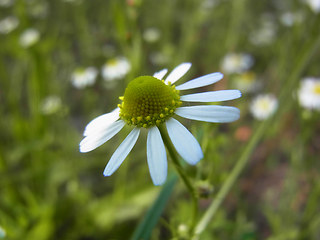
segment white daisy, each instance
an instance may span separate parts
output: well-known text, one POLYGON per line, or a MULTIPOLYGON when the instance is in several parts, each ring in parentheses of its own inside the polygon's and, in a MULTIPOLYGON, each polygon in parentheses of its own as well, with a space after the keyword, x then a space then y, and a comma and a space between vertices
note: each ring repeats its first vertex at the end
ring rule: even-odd
POLYGON ((163 65, 169 62, 170 58, 171 57, 167 54, 163 52, 154 52, 150 54, 150 61, 155 65, 163 65))
POLYGON ((79 68, 74 71, 72 75, 71 81, 74 87, 81 89, 85 88, 85 87, 93 85, 95 83, 98 72, 94 67, 90 67, 83 69, 84 68, 79 68))
POLYGON ((220 3, 216 0, 204 0, 201 4, 201 9, 207 11, 211 10, 214 7, 220 3))
POLYGON ((276 24, 272 21, 267 18, 264 18, 262 22, 258 28, 249 35, 249 39, 252 44, 259 46, 267 45, 273 42, 276 37, 276 24))
POLYGON ((25 48, 29 47, 33 45, 38 42, 39 38, 40 38, 40 34, 38 30, 32 28, 25 30, 21 35, 19 41, 21 46, 25 48))
POLYGON ((309 78, 304 78, 301 84, 300 88, 298 92, 298 98, 301 106, 307 109, 313 110, 312 109, 320 110, 320 78, 307 77, 309 78))
POLYGON ((303 21, 304 17, 305 16, 301 13, 303 12, 285 12, 280 16, 280 20, 283 25, 289 27, 293 26, 295 24, 301 23, 303 21))
POLYGON ((5 229, 0 226, 0 238, 5 238, 6 237, 6 233, 5 229))
POLYGON ((253 72, 243 72, 245 73, 238 74, 233 77, 232 80, 234 87, 244 93, 251 93, 257 90, 261 85, 261 83, 257 81, 257 78, 255 73, 253 72))
POLYGON ((172 85, 178 80, 191 68, 191 63, 183 63, 178 66, 167 76, 165 80, 162 80, 167 73, 167 69, 156 72, 153 76, 142 76, 135 79, 129 83, 125 91, 124 96, 119 98, 123 101, 116 109, 109 113, 100 116, 91 121, 86 127, 84 133, 85 138, 80 143, 80 152, 89 152, 100 146, 114 136, 126 125, 134 126, 134 128, 116 150, 109 161, 104 171, 104 176, 109 176, 115 172, 130 152, 135 144, 142 129, 144 128, 148 131, 147 142, 147 160, 151 177, 155 185, 160 185, 164 183, 167 175, 167 157, 162 135, 164 127, 166 127, 169 137, 180 156, 189 164, 194 165, 203 158, 203 154, 200 145, 190 132, 180 123, 174 118, 174 114, 189 119, 210 122, 231 122, 237 120, 240 115, 239 109, 229 106, 206 105, 192 106, 181 106, 182 102, 217 102, 235 99, 241 96, 240 90, 224 90, 182 95, 180 98, 180 91, 202 87, 215 83, 223 78, 222 73, 212 73, 192 80, 178 86, 172 85))
POLYGON ((102 74, 103 78, 107 81, 111 81, 116 79, 120 79, 124 77, 131 69, 131 66, 129 62, 126 58, 122 57, 118 57, 107 61, 107 63, 103 66, 102 70, 102 74))
POLYGON ((270 94, 263 94, 259 95, 255 98, 253 100, 250 107, 250 110, 252 114, 256 119, 261 120, 267 119, 269 117, 276 111, 278 104, 278 102, 274 95, 270 94))
POLYGON ((14 1, 15 0, 0 0, 0 6, 3 7, 8 7, 13 5, 14 1))
POLYGON ((320 11, 320 0, 305 0, 305 1, 309 6, 312 10, 313 11, 316 13, 319 13, 320 11))
POLYGON ((47 96, 43 101, 41 106, 41 110, 42 114, 46 115, 50 115, 55 113, 59 111, 61 109, 62 105, 62 103, 60 97, 56 96, 47 96))
POLYGON ((15 17, 14 16, 10 16, 5 18, 1 20, 0 21, 0 34, 7 34, 16 29, 19 24, 19 20, 15 17))
POLYGON ((251 55, 243 53, 228 53, 224 58, 221 65, 223 71, 229 74, 237 73, 241 73, 248 70, 253 64, 254 62, 253 58, 251 55))
POLYGON ((161 35, 161 33, 159 29, 152 27, 145 29, 143 33, 143 38, 146 42, 153 43, 159 40, 161 35))

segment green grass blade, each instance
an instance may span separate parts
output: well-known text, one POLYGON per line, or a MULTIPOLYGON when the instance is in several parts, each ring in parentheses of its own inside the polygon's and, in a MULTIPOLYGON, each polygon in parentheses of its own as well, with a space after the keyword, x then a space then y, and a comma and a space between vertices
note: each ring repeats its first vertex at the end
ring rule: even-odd
POLYGON ((145 216, 139 224, 136 229, 131 239, 132 240, 146 240, 150 238, 151 233, 153 229, 157 223, 168 201, 174 187, 177 179, 177 175, 173 174, 175 175, 170 175, 159 195, 152 206, 148 211, 145 216))

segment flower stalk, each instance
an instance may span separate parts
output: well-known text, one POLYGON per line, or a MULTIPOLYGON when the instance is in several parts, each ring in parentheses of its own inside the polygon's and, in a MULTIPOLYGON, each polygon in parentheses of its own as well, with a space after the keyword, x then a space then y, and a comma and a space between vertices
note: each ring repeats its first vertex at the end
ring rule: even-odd
POLYGON ((269 128, 268 127, 275 122, 274 120, 275 116, 280 117, 281 115, 288 106, 291 106, 292 102, 286 101, 291 93, 298 83, 299 77, 306 65, 308 63, 318 47, 320 46, 320 35, 318 38, 312 39, 305 49, 302 49, 299 55, 299 59, 296 64, 292 73, 288 78, 286 85, 283 89, 280 94, 280 100, 279 109, 277 110, 277 114, 261 123, 247 146, 233 169, 209 207, 198 223, 195 229, 195 239, 198 239, 199 235, 203 232, 211 221, 223 201, 242 172, 247 164, 249 160, 251 154, 254 149, 262 138, 265 133, 269 128))
POLYGON ((164 143, 168 151, 174 165, 174 166, 189 192, 192 198, 193 204, 193 208, 191 222, 189 232, 191 237, 192 236, 193 236, 196 223, 196 221, 198 214, 198 202, 199 196, 190 179, 183 168, 178 159, 178 157, 174 149, 174 147, 167 134, 164 125, 162 124, 159 128, 160 133, 164 143))

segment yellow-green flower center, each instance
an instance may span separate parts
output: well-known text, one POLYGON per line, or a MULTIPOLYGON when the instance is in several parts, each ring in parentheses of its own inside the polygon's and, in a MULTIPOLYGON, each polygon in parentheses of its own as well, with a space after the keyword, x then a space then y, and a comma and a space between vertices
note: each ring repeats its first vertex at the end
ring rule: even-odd
POLYGON ((316 85, 314 89, 314 93, 317 95, 320 95, 320 84, 319 83, 317 84, 316 85))
POLYGON ((181 105, 179 91, 175 89, 174 85, 171 86, 166 84, 158 79, 151 76, 142 76, 133 80, 128 84, 123 97, 120 97, 123 103, 119 104, 120 110, 120 118, 130 125, 147 128, 155 125, 159 125, 174 114, 176 108, 181 105))

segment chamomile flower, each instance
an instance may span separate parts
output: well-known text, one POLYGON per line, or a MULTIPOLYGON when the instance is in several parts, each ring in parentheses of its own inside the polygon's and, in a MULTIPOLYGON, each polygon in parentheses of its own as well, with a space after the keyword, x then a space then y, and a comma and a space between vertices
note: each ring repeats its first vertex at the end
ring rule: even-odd
POLYGON ((300 88, 298 92, 298 98, 301 106, 307 109, 311 109, 320 110, 320 78, 319 78, 307 77, 309 78, 304 78, 301 84, 300 88))
POLYGON ((267 18, 263 18, 263 20, 259 27, 249 35, 249 39, 251 43, 258 46, 262 46, 267 45, 273 42, 276 36, 276 24, 272 21, 267 18))
POLYGON ((19 24, 19 20, 15 17, 13 16, 9 16, 1 20, 0 21, 0 34, 7 34, 11 32, 15 29, 16 29, 19 24))
POLYGON ((252 56, 248 54, 242 53, 228 53, 224 58, 221 65, 223 71, 229 74, 237 73, 241 73, 246 71, 253 65, 254 61, 252 56))
POLYGON ((38 30, 32 28, 25 30, 21 35, 19 40, 21 47, 27 48, 33 45, 38 42, 39 38, 40 38, 40 34, 38 30))
POLYGON ((3 7, 8 7, 13 5, 14 1, 15 0, 0 0, 0 6, 3 7))
POLYGON ((145 29, 143 33, 143 38, 146 42, 153 43, 159 40, 161 36, 161 33, 159 29, 152 27, 145 29))
POLYGON ((85 88, 85 87, 93 85, 95 83, 98 72, 94 67, 90 67, 83 69, 84 68, 79 68, 74 71, 72 75, 71 81, 74 87, 81 89, 85 88))
POLYGON ((257 81, 257 77, 255 73, 253 72, 248 72, 250 71, 235 75, 232 79, 233 85, 234 87, 244 93, 251 93, 255 91, 260 87, 261 83, 257 81))
POLYGON ((320 0, 305 0, 305 1, 309 6, 312 10, 313 11, 316 13, 319 13, 320 11, 320 0))
POLYGON ((263 120, 268 118, 276 111, 278 104, 278 102, 275 96, 271 94, 261 94, 254 98, 251 104, 250 109, 251 112, 254 117, 259 120, 263 120))
POLYGON ((189 119, 210 122, 231 122, 237 120, 240 114, 239 109, 229 106, 206 105, 192 106, 181 106, 183 102, 217 102, 235 99, 241 96, 240 90, 224 90, 190 94, 180 96, 180 91, 198 88, 212 84, 222 79, 223 75, 220 73, 212 73, 192 80, 178 86, 172 85, 178 80, 191 68, 191 63, 183 63, 178 66, 167 76, 165 80, 162 80, 167 73, 167 69, 157 72, 152 76, 145 76, 137 77, 129 83, 123 96, 119 98, 123 102, 115 109, 111 112, 100 116, 94 119, 87 125, 83 134, 85 138, 80 143, 80 152, 89 152, 100 146, 114 136, 126 125, 132 126, 133 129, 116 150, 109 161, 104 171, 104 176, 110 176, 117 170, 134 146, 139 136, 140 132, 144 129, 148 131, 147 140, 147 160, 151 177, 155 185, 160 185, 164 183, 167 175, 167 157, 165 147, 159 129, 163 129, 166 127, 169 137, 178 153, 187 163, 194 165, 203 158, 203 154, 200 145, 190 132, 178 121, 173 117, 176 115, 189 119))
POLYGON ((62 102, 60 98, 60 97, 53 95, 51 96, 49 96, 44 99, 41 105, 41 111, 43 115, 50 115, 54 114, 59 111, 62 107, 62 102))
POLYGON ((297 24, 301 23, 304 19, 304 14, 303 16, 302 12, 285 12, 280 16, 280 20, 283 25, 287 27, 290 27, 296 24, 297 24))
POLYGON ((6 233, 5 229, 0 226, 0 238, 5 238, 6 237, 6 233))
POLYGON ((117 57, 106 62, 102 69, 102 75, 105 81, 110 81, 123 78, 131 69, 131 66, 129 62, 126 58, 122 57, 117 57))

